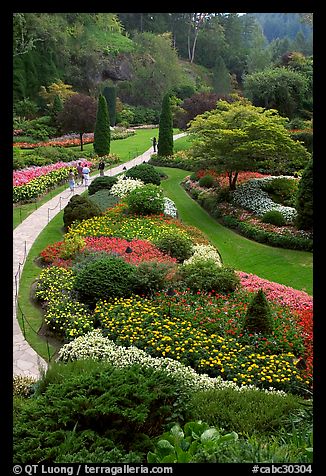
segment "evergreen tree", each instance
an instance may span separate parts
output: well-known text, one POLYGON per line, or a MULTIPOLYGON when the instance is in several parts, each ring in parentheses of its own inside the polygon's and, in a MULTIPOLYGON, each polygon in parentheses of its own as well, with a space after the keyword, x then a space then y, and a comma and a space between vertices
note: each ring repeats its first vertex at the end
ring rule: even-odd
POLYGON ((110 120, 110 124, 112 127, 115 126, 116 122, 116 88, 113 86, 106 86, 103 90, 103 94, 107 102, 109 116, 110 120))
POLYGON ((270 334, 273 329, 273 324, 271 310, 267 299, 262 289, 259 289, 257 293, 256 293, 248 307, 245 318, 244 329, 250 333, 259 333, 270 334))
POLYGON ((54 99, 51 113, 52 113, 53 118, 56 118, 57 114, 63 110, 63 104, 61 99, 59 95, 56 95, 54 99))
POLYGON ((312 229, 313 225, 313 161, 314 160, 310 159, 305 168, 299 183, 296 199, 296 209, 298 213, 296 223, 299 229, 303 229, 305 230, 312 229))
POLYGON ((104 96, 100 94, 98 99, 98 103, 96 121, 94 133, 94 142, 93 146, 95 151, 98 156, 103 156, 109 154, 110 150, 110 122, 108 109, 107 102, 104 96))
POLYGON ((216 60, 213 72, 213 84, 214 92, 218 94, 228 94, 231 90, 231 79, 230 74, 228 70, 222 57, 220 55, 216 60))
POLYGON ((173 121, 170 100, 170 95, 167 93, 163 98, 160 118, 159 125, 158 152, 158 156, 169 156, 173 154, 173 121))

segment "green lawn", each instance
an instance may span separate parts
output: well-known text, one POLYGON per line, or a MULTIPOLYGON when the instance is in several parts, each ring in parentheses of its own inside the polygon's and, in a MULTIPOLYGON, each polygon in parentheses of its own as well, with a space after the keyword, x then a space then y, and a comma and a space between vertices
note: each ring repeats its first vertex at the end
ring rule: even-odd
MULTIPOLYGON (((39 254, 47 245, 61 240, 63 236, 63 210, 56 215, 39 235, 32 246, 25 263, 19 283, 19 292, 18 296, 19 308, 27 318, 30 325, 25 325, 26 339, 36 352, 48 361, 48 353, 46 341, 35 333, 40 329, 43 319, 41 309, 35 306, 35 302, 31 298, 31 290, 32 284, 36 281, 42 269, 35 263, 35 259, 39 256, 39 254)), ((22 321, 21 312, 17 311, 18 320, 22 329, 22 321)), ((54 353, 56 347, 50 346, 50 355, 54 353)))
POLYGON ((272 247, 252 241, 221 225, 204 210, 192 199, 179 184, 184 177, 190 173, 183 170, 163 167, 156 168, 168 175, 168 179, 162 181, 162 186, 167 196, 175 202, 178 210, 180 219, 185 223, 196 227, 203 231, 212 244, 217 247, 221 254, 224 264, 234 267, 235 269, 258 275, 260 277, 298 289, 312 294, 313 289, 312 254, 308 252, 272 247))

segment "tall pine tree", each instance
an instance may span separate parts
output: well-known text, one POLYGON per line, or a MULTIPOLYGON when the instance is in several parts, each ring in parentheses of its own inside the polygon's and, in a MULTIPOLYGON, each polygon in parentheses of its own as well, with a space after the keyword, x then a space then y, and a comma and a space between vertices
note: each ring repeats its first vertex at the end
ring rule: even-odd
POLYGON ((104 156, 110 153, 110 140, 111 136, 110 131, 110 121, 106 98, 101 94, 100 94, 98 99, 98 103, 96 120, 94 134, 94 142, 93 144, 94 150, 99 157, 104 156))
POLYGON ((163 98, 160 118, 159 125, 158 153, 159 156, 169 156, 173 154, 173 121, 170 100, 170 95, 167 93, 163 98))

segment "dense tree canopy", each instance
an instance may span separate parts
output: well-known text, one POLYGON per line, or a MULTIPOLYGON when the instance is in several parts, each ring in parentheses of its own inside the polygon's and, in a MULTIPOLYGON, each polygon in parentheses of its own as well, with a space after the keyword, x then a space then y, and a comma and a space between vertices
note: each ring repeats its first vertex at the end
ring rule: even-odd
POLYGON ((79 133, 80 136, 81 150, 83 150, 83 145, 82 138, 84 133, 89 132, 93 132, 96 118, 97 105, 95 99, 82 94, 74 94, 65 101, 63 109, 57 116, 57 121, 63 132, 72 132, 79 133))
POLYGON ((193 148, 193 156, 202 161, 206 161, 220 171, 226 172, 229 178, 230 189, 235 189, 239 171, 250 170, 257 170, 267 162, 271 168, 283 162, 292 161, 308 160, 310 156, 302 144, 291 139, 285 127, 286 120, 279 115, 276 110, 267 110, 254 106, 247 101, 243 100, 231 103, 224 101, 219 101, 216 109, 198 116, 190 123, 189 132, 194 139, 193 148))

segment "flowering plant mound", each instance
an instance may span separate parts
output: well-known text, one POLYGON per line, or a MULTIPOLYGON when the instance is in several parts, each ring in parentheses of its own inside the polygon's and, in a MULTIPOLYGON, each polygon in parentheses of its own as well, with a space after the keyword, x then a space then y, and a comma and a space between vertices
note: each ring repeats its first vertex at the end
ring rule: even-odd
MULTIPOLYGON (((206 374, 199 374, 190 367, 184 365, 180 362, 167 357, 162 357, 158 358, 152 357, 142 350, 134 346, 126 347, 120 346, 116 344, 108 338, 104 337, 100 329, 97 329, 77 338, 72 341, 64 345, 59 351, 58 360, 66 362, 75 360, 86 359, 104 360, 119 368, 136 364, 149 368, 158 369, 164 369, 165 371, 178 377, 182 383, 192 391, 206 390, 216 388, 231 388, 235 390, 242 391, 250 390, 261 391, 261 389, 251 386, 239 386, 230 381, 225 381, 220 377, 210 377, 206 374)), ((281 396, 286 396, 285 392, 269 389, 265 391, 270 391, 281 396)))
POLYGON ((120 198, 124 198, 134 190, 145 185, 144 182, 139 179, 135 179, 129 178, 126 177, 124 173, 118 177, 117 181, 111 188, 110 192, 111 194, 120 198))
POLYGON ((123 238, 129 240, 135 239, 147 240, 153 243, 167 232, 170 233, 178 233, 191 238, 193 242, 198 242, 207 243, 205 236, 197 229, 184 225, 178 220, 163 214, 147 216, 130 215, 126 215, 127 207, 125 203, 119 203, 114 207, 105 212, 104 215, 85 220, 78 224, 73 224, 68 231, 68 235, 77 234, 84 237, 89 236, 97 237, 102 236, 113 236, 123 238))
POLYGON ((70 339, 84 334, 94 328, 94 320, 88 309, 84 304, 77 301, 74 297, 73 289, 74 287, 75 277, 73 271, 53 266, 43 270, 40 275, 36 286, 35 297, 41 301, 46 303, 45 322, 53 332, 60 336, 70 339))
POLYGON ((241 285, 247 290, 251 292, 255 292, 259 289, 262 289, 269 300, 291 309, 294 313, 296 321, 299 327, 299 331, 304 340, 305 347, 305 351, 303 356, 306 362, 307 374, 310 378, 312 377, 313 361, 313 298, 305 292, 293 289, 293 288, 277 283, 271 282, 265 279, 259 278, 258 276, 238 271, 238 274, 241 280, 241 285))
POLYGON ((127 299, 115 299, 109 302, 101 300, 97 303, 94 313, 97 320, 110 338, 117 343, 125 346, 134 345, 154 356, 170 357, 190 366, 199 372, 205 372, 214 377, 218 376, 245 385, 256 385, 263 388, 273 387, 289 391, 298 392, 299 386, 307 386, 309 382, 304 375, 295 366, 297 354, 302 348, 302 343, 297 335, 299 329, 292 321, 293 315, 287 319, 288 326, 284 326, 284 312, 275 313, 276 330, 270 338, 262 336, 247 336, 241 333, 242 326, 238 315, 236 323, 238 327, 236 331, 232 317, 232 305, 226 300, 223 314, 219 316, 220 303, 216 305, 214 296, 210 294, 208 302, 202 295, 200 301, 205 301, 204 309, 192 296, 189 301, 184 293, 172 299, 158 293, 159 298, 155 301, 134 297, 127 299), (238 337, 230 337, 226 329, 232 330, 238 337), (296 355, 291 349, 296 347, 296 355), (208 306, 209 301, 213 304, 208 306))
MULTIPOLYGON (((252 179, 238 187, 233 193, 233 202, 238 205, 244 208, 252 211, 259 216, 263 216, 267 211, 276 210, 282 213, 287 223, 292 223, 297 216, 297 212, 295 208, 281 205, 276 203, 269 197, 267 192, 262 189, 263 185, 276 178, 272 176, 259 179, 252 179)), ((296 180, 290 176, 281 176, 277 178, 287 178, 290 180, 296 180)))
POLYGON ((218 251, 215 247, 211 245, 199 244, 195 244, 193 247, 193 252, 192 256, 183 262, 184 265, 204 260, 213 260, 218 266, 222 266, 221 257, 218 251))
POLYGON ((311 337, 304 331, 308 328, 310 312, 308 307, 304 312, 271 301, 273 321, 273 331, 270 335, 252 334, 244 331, 244 320, 252 293, 244 290, 227 295, 218 294, 214 292, 191 294, 187 292, 178 292, 172 297, 160 292, 152 299, 135 296, 129 298, 99 299, 92 314, 73 294, 75 276, 72 271, 53 266, 42 271, 37 285, 36 296, 44 302, 46 311, 45 320, 52 330, 69 340, 94 329, 94 325, 100 326, 108 337, 120 345, 137 347, 154 357, 169 357, 191 367, 198 372, 232 381, 240 385, 252 385, 266 389, 270 387, 299 394, 303 388, 310 388, 312 353, 311 337), (297 361, 303 358, 308 364, 303 370, 296 367, 297 361))
MULTIPOLYGON (((121 238, 101 236, 99 237, 88 237, 84 238, 85 245, 80 250, 80 252, 91 251, 104 251, 109 254, 117 255, 123 258, 124 260, 133 264, 137 264, 143 261, 152 261, 168 263, 176 263, 177 260, 163 253, 154 245, 148 241, 135 239, 130 241, 121 238), (126 252, 128 247, 132 252, 126 252)), ((55 266, 70 267, 73 263, 73 259, 64 259, 63 253, 65 246, 65 241, 61 241, 54 244, 48 245, 40 254, 40 255, 45 263, 55 266)))

